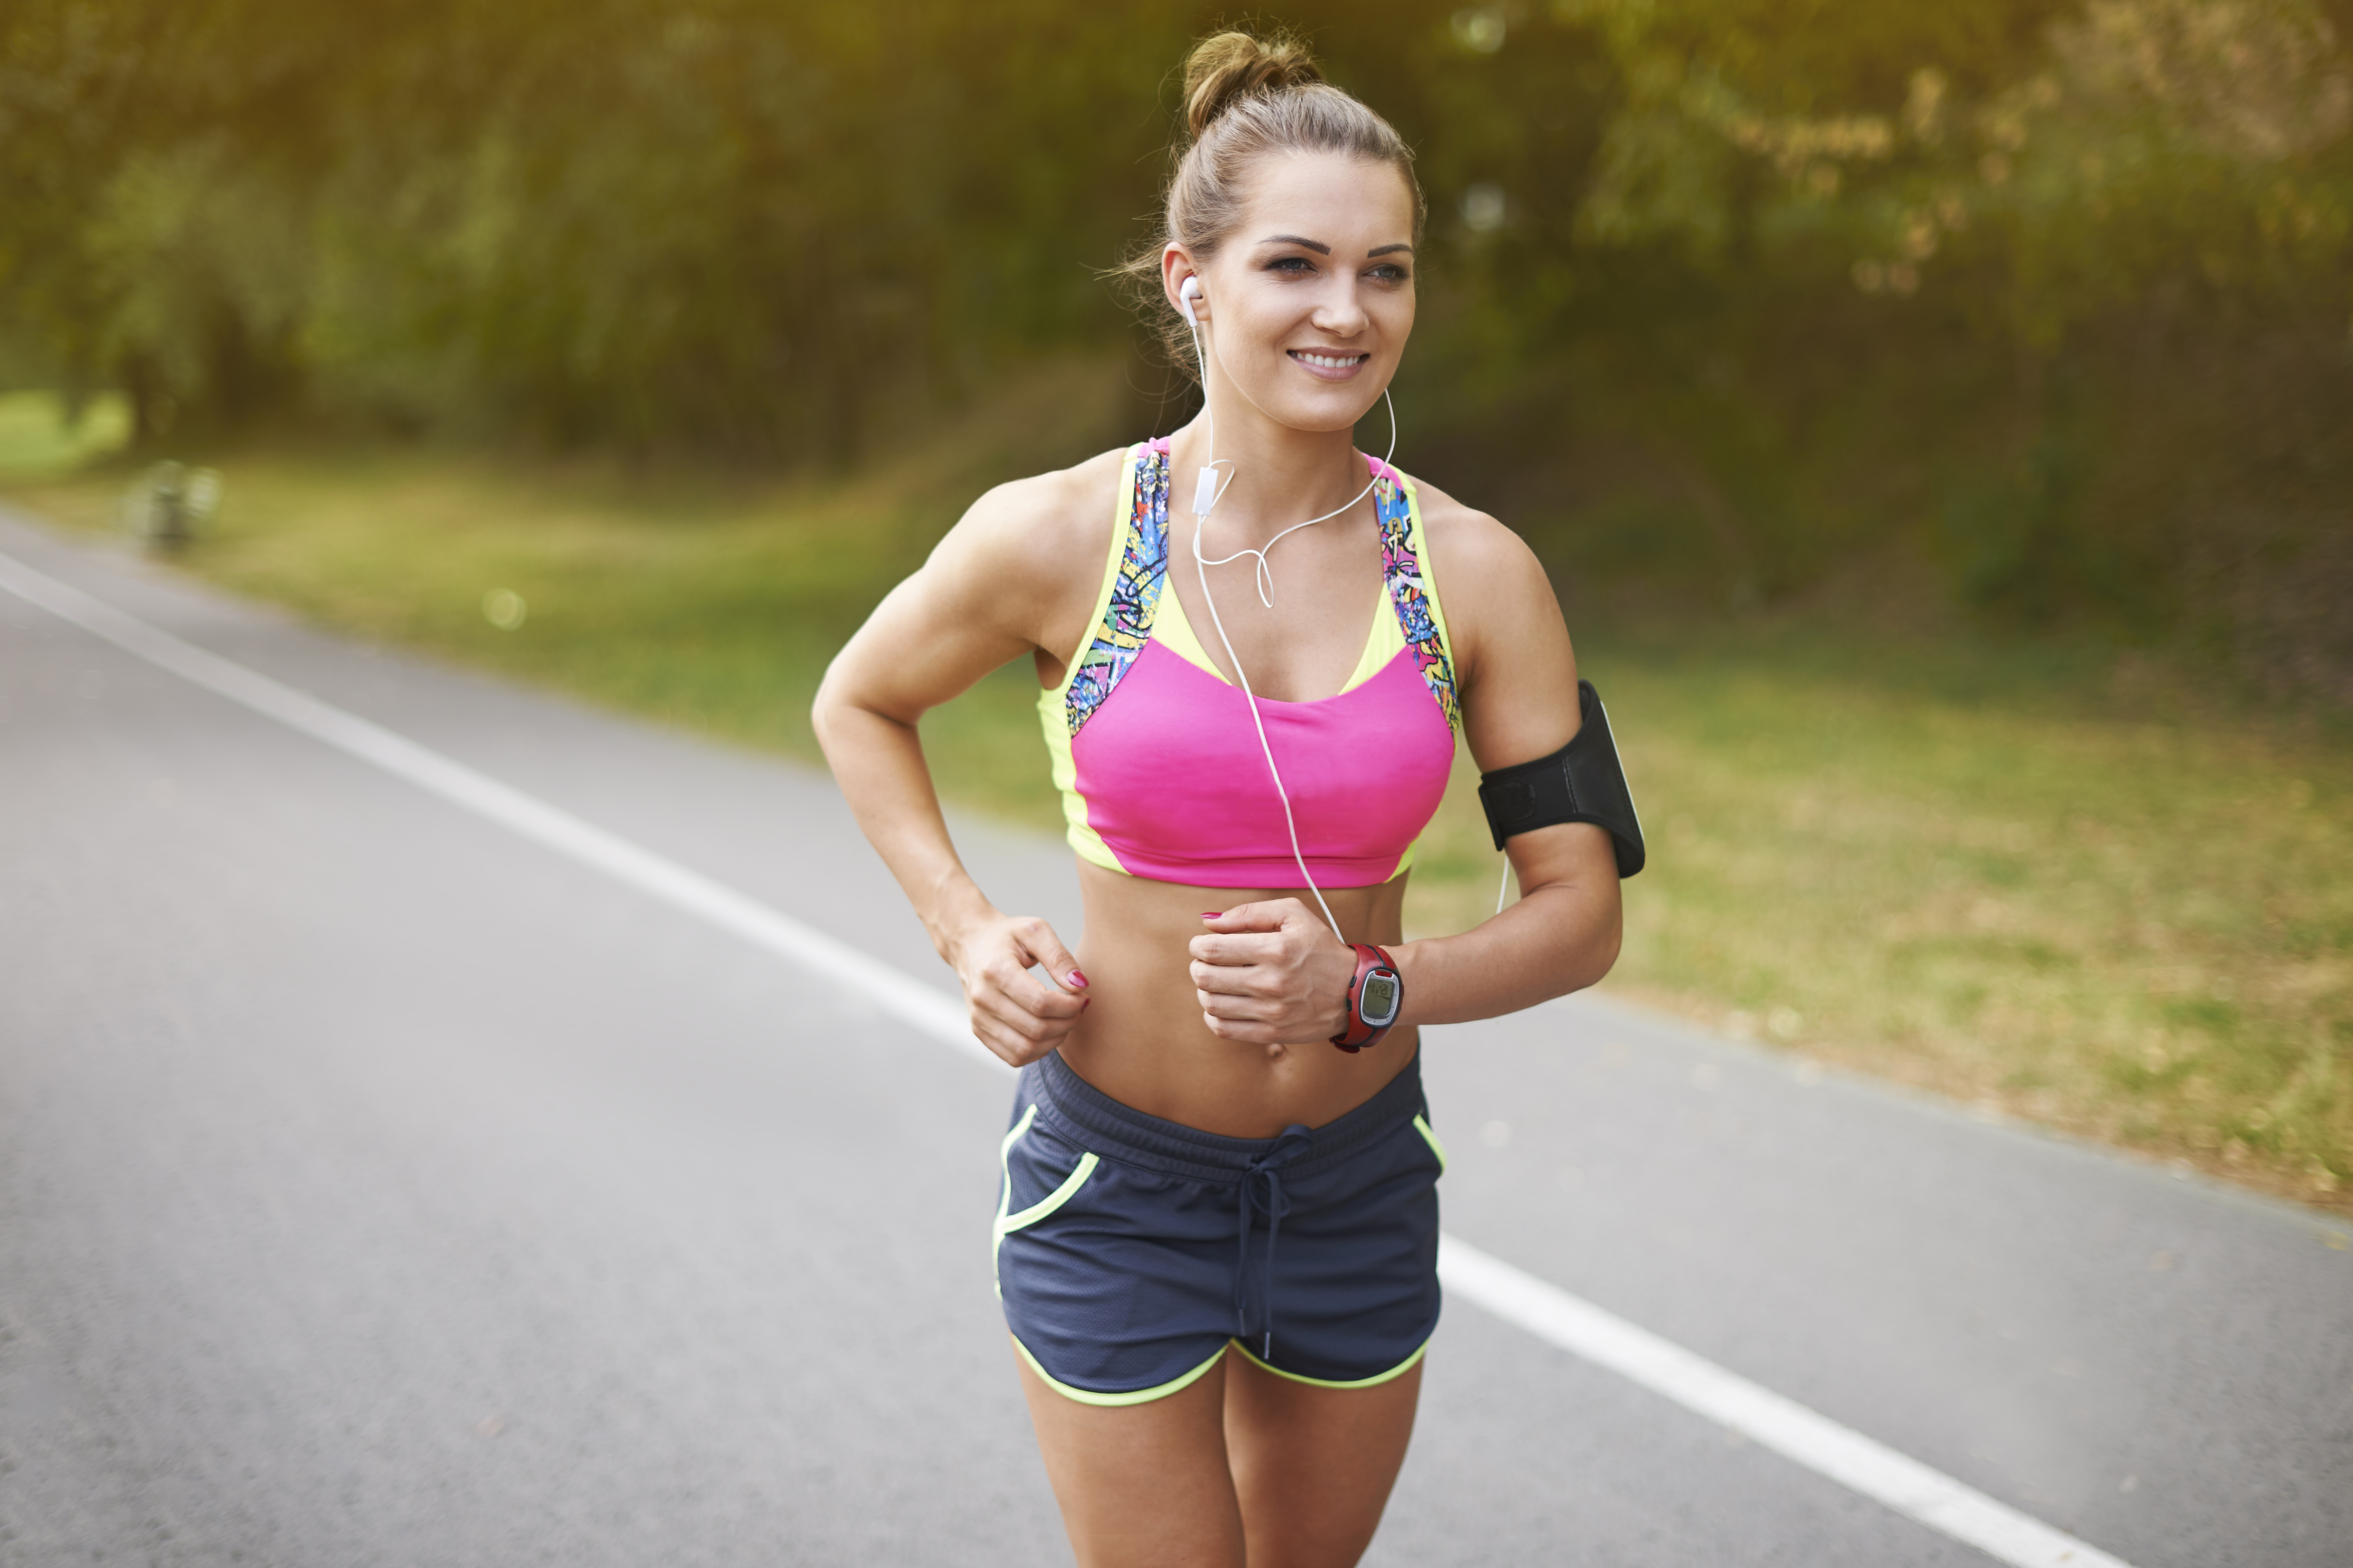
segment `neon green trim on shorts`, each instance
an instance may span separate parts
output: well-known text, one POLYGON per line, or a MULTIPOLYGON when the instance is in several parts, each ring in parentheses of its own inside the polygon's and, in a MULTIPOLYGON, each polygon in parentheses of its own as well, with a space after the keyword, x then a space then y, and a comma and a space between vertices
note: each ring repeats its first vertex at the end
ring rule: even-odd
POLYGON ((1363 1379, 1345 1381, 1324 1380, 1285 1371, 1271 1364, 1247 1349, 1238 1339, 1229 1342, 1252 1364, 1274 1375, 1306 1385, 1342 1391, 1363 1389, 1378 1385, 1393 1380, 1413 1368, 1423 1359, 1429 1345, 1427 1340, 1396 1367, 1363 1379))
POLYGON ((1099 1163, 1099 1156, 1090 1151, 1083 1153, 1077 1166, 1057 1189, 1038 1203, 1014 1215, 1000 1217, 997 1226, 997 1238, 1000 1243, 1005 1236, 1047 1218, 1078 1192, 1099 1163))
POLYGON ((1033 1103, 1025 1111, 1023 1115, 1000 1142, 1000 1163, 1003 1175, 999 1207, 996 1221, 996 1226, 1001 1226, 1008 1215, 1011 1193, 1009 1174, 1009 1152, 1033 1123, 1037 1115, 1037 1106, 1033 1103))
POLYGON ((1076 1388, 1052 1377, 1017 1336, 1011 1336, 1016 1350, 1032 1372, 1056 1392, 1078 1403, 1103 1407, 1126 1406, 1147 1403, 1176 1394, 1204 1376, 1225 1354, 1226 1347, 1222 1345, 1200 1364, 1168 1382, 1150 1388, 1130 1392, 1104 1393, 1076 1388))
MULTIPOLYGON (((1000 1162, 1003 1177, 999 1208, 992 1227, 992 1266, 1007 1236, 1047 1218, 1078 1193, 1101 1162, 1098 1155, 1086 1151, 1070 1175, 1049 1195, 1017 1214, 1008 1212, 1011 1195, 1009 1170, 1009 1152, 1035 1121, 1038 1108, 1033 1102, 1000 1144, 1000 1162)), ((1001 1300, 1001 1282, 997 1290, 1001 1300)))
POLYGON ((1412 1119, 1412 1124, 1440 1161, 1442 1176, 1448 1165, 1448 1160, 1444 1148, 1423 1115, 1416 1114, 1412 1119))

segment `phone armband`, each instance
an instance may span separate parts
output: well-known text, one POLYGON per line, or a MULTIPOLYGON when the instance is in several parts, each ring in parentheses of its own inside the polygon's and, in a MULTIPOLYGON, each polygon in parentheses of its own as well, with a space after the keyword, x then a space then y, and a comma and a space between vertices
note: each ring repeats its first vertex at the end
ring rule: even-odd
POLYGON ((1620 878, 1630 878, 1641 871, 1647 857, 1641 825, 1602 702, 1590 681, 1578 681, 1581 728, 1566 747, 1549 756, 1483 773, 1478 793, 1498 850, 1512 837, 1542 827, 1567 823, 1591 823, 1610 835, 1620 878))

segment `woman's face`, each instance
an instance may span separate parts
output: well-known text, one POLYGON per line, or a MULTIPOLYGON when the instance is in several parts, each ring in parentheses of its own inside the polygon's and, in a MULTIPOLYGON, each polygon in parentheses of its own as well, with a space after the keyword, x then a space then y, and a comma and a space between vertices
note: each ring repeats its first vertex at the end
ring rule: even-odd
MULTIPOLYGON (((1415 312, 1412 196, 1402 174, 1391 165, 1334 153, 1293 153, 1266 159, 1255 169, 1240 222, 1207 265, 1198 268, 1206 300, 1198 302, 1212 383, 1221 379, 1267 416, 1294 429, 1322 432, 1351 428, 1370 410, 1392 378, 1411 330, 1415 312)), ((1196 263, 1174 244, 1163 260, 1172 301, 1196 263)))

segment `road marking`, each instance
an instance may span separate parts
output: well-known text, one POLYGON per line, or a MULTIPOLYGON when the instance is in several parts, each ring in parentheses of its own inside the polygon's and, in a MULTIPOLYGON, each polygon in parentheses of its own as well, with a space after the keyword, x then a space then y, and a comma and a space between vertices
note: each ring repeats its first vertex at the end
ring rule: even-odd
POLYGON ((2119 1560, 1941 1473, 1448 1235, 1441 1237, 1439 1269, 1443 1286, 1541 1339, 1606 1368, 1939 1532, 2018 1568, 2126 1568, 2119 1560))
POLYGON ((971 1035, 963 1004, 854 948, 681 865, 392 731, 173 636, 0 552, 0 586, 135 656, 414 784, 765 949, 841 982, 865 1002, 920 1031, 994 1065, 1005 1065, 971 1035))
MULTIPOLYGON (((132 655, 380 769, 780 956, 840 982, 864 1001, 936 1041, 1003 1070, 1005 1065, 971 1036, 964 1006, 898 969, 679 864, 396 733, 171 635, 0 552, 0 586, 132 655)), ((1444 1236, 1438 1266, 1445 1288, 1546 1342, 1617 1373, 1804 1467, 2014 1568, 2130 1568, 2121 1561, 1454 1237, 1444 1236)))

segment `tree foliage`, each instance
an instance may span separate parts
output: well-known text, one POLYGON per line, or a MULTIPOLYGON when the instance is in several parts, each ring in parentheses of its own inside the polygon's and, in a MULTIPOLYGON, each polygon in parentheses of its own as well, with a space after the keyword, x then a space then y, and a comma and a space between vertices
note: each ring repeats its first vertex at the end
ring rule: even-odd
MULTIPOLYGON (((1434 209, 1421 338, 1403 395, 1423 464, 1575 557, 1737 598, 1789 593, 1896 533, 1924 536, 1968 595, 2029 616, 2094 605, 2174 624, 2241 603, 2209 629, 2239 647, 2257 623, 2331 619, 2287 602, 2343 563, 2353 285, 2353 95, 2343 0, 2003 0, 1912 8, 1844 0, 1525 0, 1467 8, 1419 0, 1303 0, 1284 16, 1418 147, 1434 209)), ((0 342, 16 374, 129 391, 147 438, 307 411, 443 433, 703 451, 765 462, 841 461, 875 444, 895 412, 971 395, 990 365, 1039 346, 1120 342, 1130 330, 1100 279, 1155 201, 1172 124, 1172 67, 1216 15, 1191 4, 916 0, 421 0, 398 7, 269 0, 5 0, 0 28, 0 342)))

